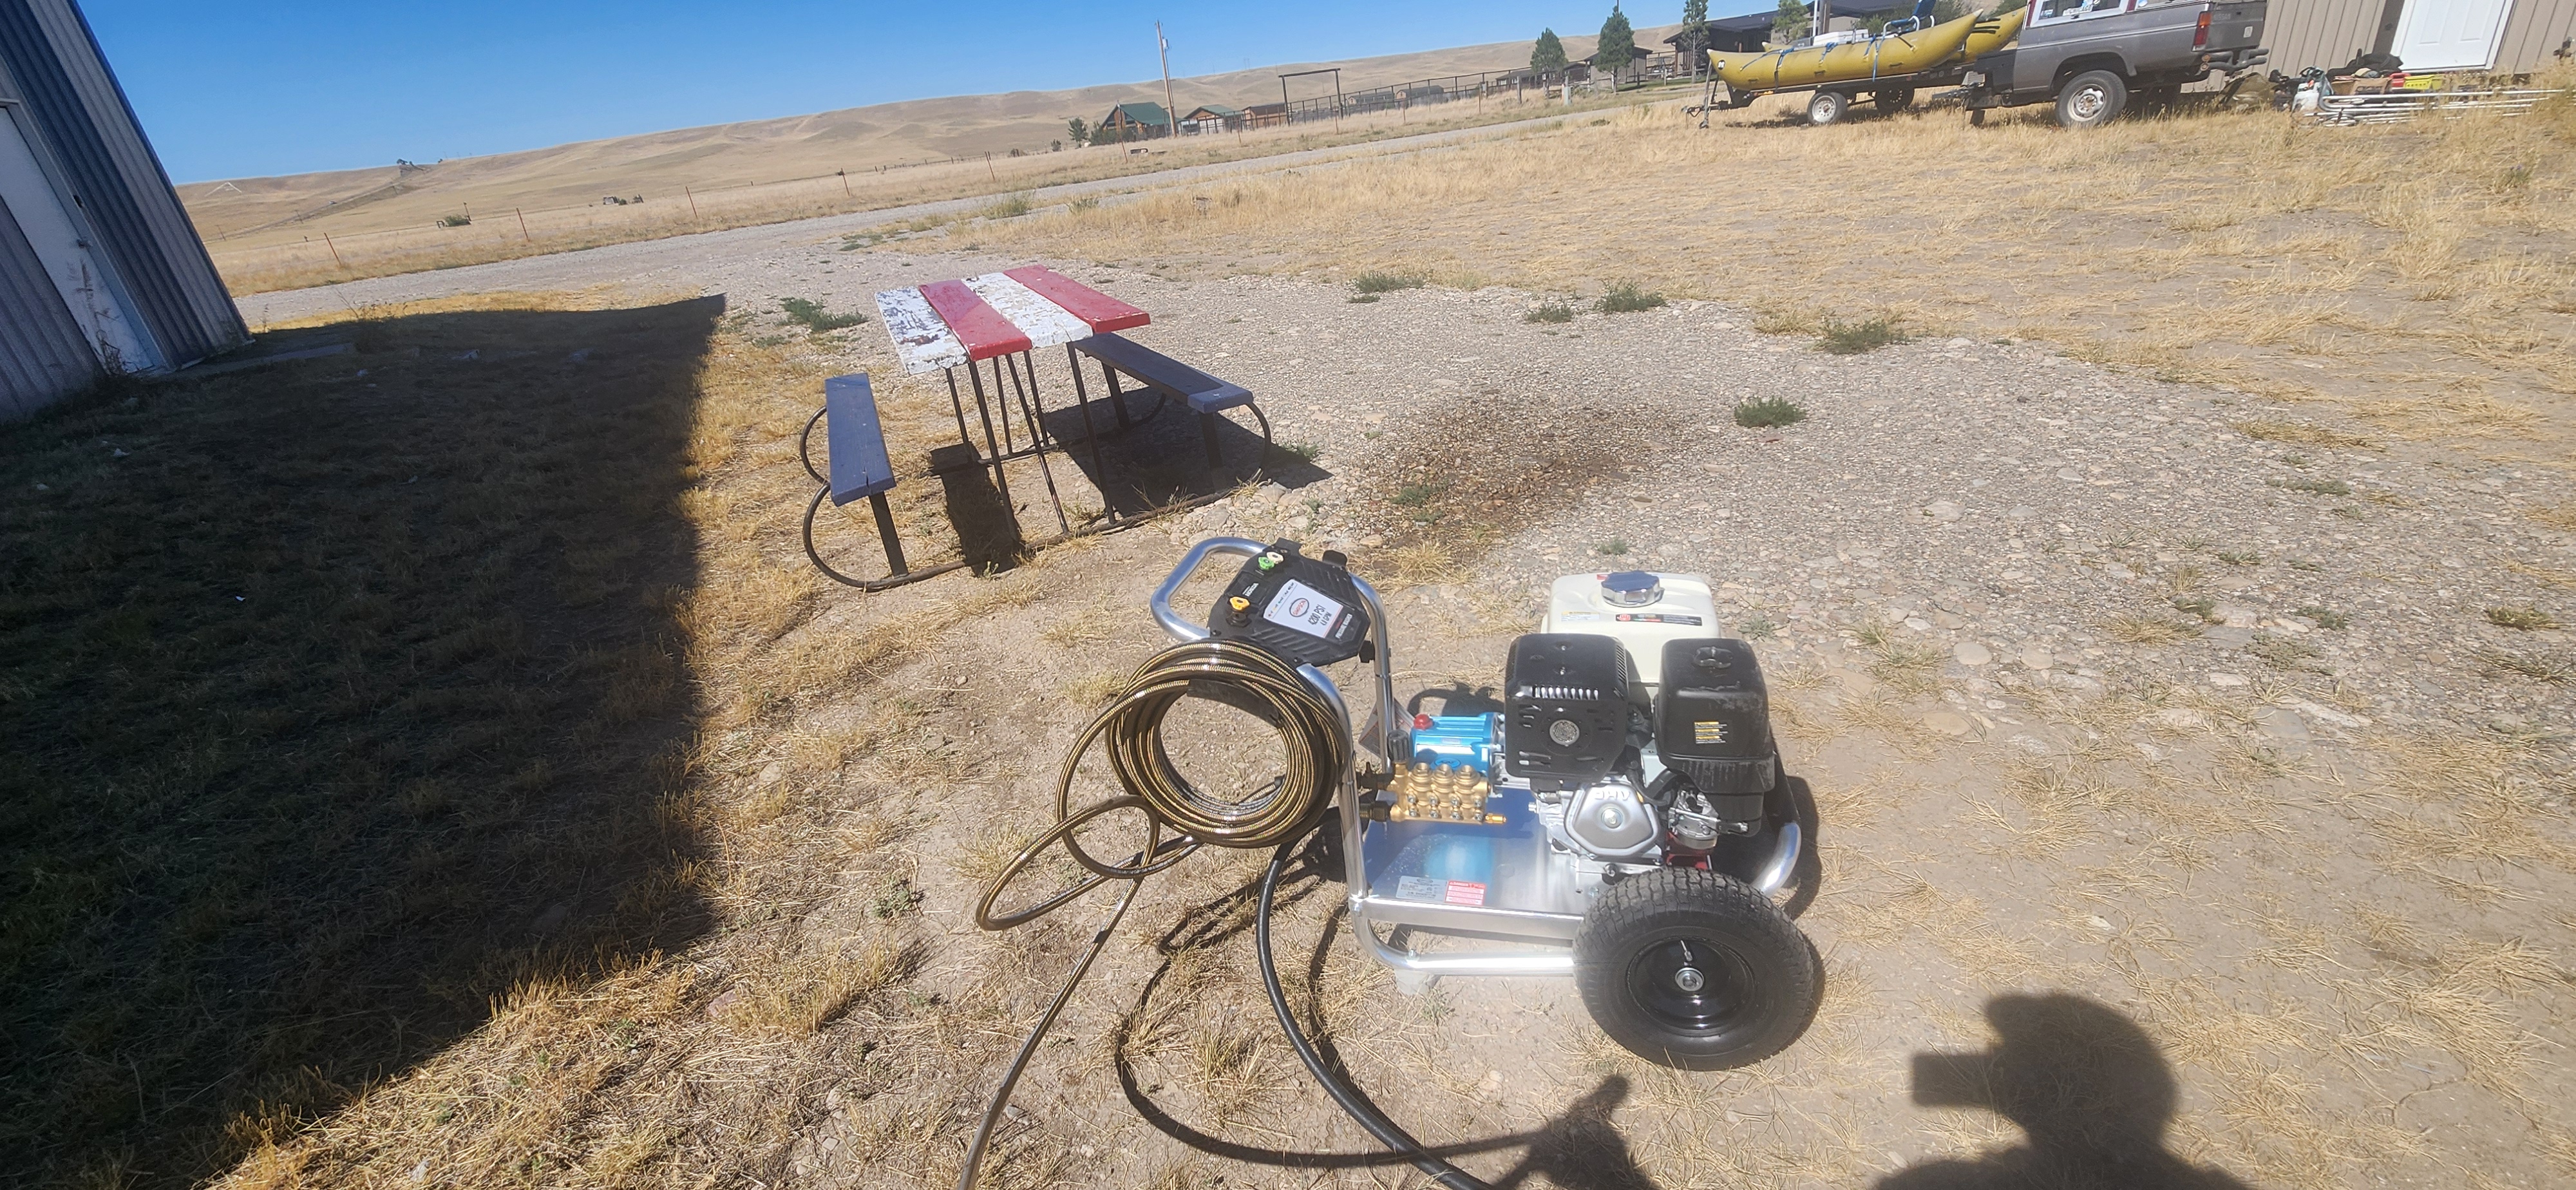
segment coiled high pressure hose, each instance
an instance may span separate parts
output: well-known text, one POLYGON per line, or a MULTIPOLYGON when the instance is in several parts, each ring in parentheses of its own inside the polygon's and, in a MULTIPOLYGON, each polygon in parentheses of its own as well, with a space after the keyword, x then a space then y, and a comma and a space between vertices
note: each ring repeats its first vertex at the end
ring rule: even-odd
POLYGON ((1354 756, 1350 727, 1341 709, 1279 656, 1247 643, 1209 639, 1178 645, 1154 655, 1131 674, 1118 696, 1088 723, 1058 771, 1055 825, 1017 854, 987 887, 974 913, 977 924, 988 931, 1008 929, 1039 919, 1109 881, 1129 885, 1009 1065, 970 1143, 957 1186, 972 1190, 985 1149, 1029 1061, 1150 876, 1166 871, 1205 844, 1241 849, 1277 848, 1262 891, 1256 938, 1262 977, 1279 1021, 1310 1070, 1348 1113, 1419 1168, 1455 1190, 1475 1190, 1484 1184, 1426 1153, 1331 1074, 1289 1015, 1269 948, 1267 919, 1275 883, 1290 850, 1322 821, 1354 756), (1278 780, 1238 800, 1215 796, 1195 787, 1175 768, 1161 740, 1163 719, 1182 698, 1195 695, 1223 702, 1259 716, 1279 733, 1288 766, 1278 780), (1089 873, 1073 886, 1035 905, 1012 912, 994 911, 1001 894, 1038 854, 1058 843, 1089 873), (1144 847, 1120 863, 1105 862, 1085 851, 1074 835, 1084 826, 1111 813, 1140 810, 1147 819, 1144 847), (1095 745, 1103 745, 1121 793, 1076 812, 1071 791, 1079 764, 1095 745))

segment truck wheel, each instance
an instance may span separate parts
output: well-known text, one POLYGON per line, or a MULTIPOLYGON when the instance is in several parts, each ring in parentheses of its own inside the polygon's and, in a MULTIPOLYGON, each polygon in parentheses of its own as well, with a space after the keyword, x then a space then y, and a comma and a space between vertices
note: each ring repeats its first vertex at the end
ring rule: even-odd
POLYGON ((2059 94, 2056 109, 2057 118, 2061 126, 2072 129, 2097 127, 2117 117, 2125 106, 2128 95, 2127 84, 2118 74, 2104 70, 2095 70, 2076 75, 2059 94))
POLYGON ((1599 891, 1574 944, 1577 987, 1594 1021, 1622 1047, 1659 1064, 1694 1070, 1733 1069, 1760 1061, 1782 1050, 1804 1032, 1817 1007, 1821 977, 1817 953, 1796 926, 1769 898, 1735 878, 1697 869, 1664 867, 1621 880, 1599 891))
POLYGON ((1878 110, 1883 114, 1894 114, 1905 110, 1911 106, 1916 96, 1915 90, 1909 87, 1881 89, 1874 94, 1873 99, 1878 110))
POLYGON ((1812 126, 1826 126, 1837 122, 1848 109, 1848 97, 1842 93, 1831 91, 1817 91, 1808 105, 1807 118, 1812 126))

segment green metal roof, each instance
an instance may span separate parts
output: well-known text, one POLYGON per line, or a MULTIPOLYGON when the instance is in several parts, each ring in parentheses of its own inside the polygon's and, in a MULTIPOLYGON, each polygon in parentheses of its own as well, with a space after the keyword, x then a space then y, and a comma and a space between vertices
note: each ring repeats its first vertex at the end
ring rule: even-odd
POLYGON ((1240 117, 1243 113, 1241 109, 1215 104, 1205 104, 1194 110, 1193 115, 1199 112, 1205 112, 1211 115, 1222 118, 1240 117))
POLYGON ((1130 121, 1151 126, 1167 126, 1170 122, 1169 116, 1160 105, 1149 103, 1120 103, 1114 108, 1112 116, 1123 112, 1130 121))

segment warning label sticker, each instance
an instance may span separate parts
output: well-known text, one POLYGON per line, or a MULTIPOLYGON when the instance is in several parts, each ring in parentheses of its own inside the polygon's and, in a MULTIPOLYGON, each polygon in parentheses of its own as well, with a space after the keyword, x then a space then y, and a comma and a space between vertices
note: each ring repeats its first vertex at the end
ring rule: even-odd
POLYGON ((1344 607, 1342 603, 1292 579, 1285 583, 1263 611, 1263 619, 1312 636, 1327 639, 1343 615, 1344 607))
POLYGON ((1717 744, 1726 742, 1725 722, 1721 721, 1694 721, 1693 726, 1694 744, 1717 744))
POLYGON ((1623 622, 1658 623, 1691 626, 1700 626, 1704 622, 1702 617, 1680 613, 1669 613, 1648 612, 1644 613, 1621 613, 1616 616, 1617 620, 1623 622))
POLYGON ((1487 885, 1479 882, 1444 880, 1420 876, 1402 876, 1397 880, 1396 897, 1402 900, 1441 903, 1466 906, 1482 906, 1486 903, 1487 885))

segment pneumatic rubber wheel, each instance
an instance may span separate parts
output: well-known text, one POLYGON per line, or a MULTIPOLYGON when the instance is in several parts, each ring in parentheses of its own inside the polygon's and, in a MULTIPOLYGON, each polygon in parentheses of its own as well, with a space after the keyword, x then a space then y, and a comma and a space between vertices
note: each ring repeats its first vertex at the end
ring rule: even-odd
POLYGON ((1907 110, 1913 103, 1917 94, 1913 87, 1882 89, 1874 94, 1873 99, 1878 111, 1883 114, 1893 115, 1907 110))
POLYGON ((1821 981, 1819 957, 1803 934, 1767 896, 1737 879, 1697 869, 1660 868, 1607 885, 1596 896, 1574 945, 1577 986, 1593 1019, 1619 1044, 1651 1062, 1692 1070, 1731 1069, 1762 1061, 1790 1045, 1815 1015, 1821 981))
POLYGON ((2074 76, 2060 93, 2056 107, 2056 115, 2061 126, 2071 129, 2098 127, 2116 118, 2127 104, 2128 90, 2125 80, 2118 74, 2104 70, 2093 70, 2074 76))
POLYGON ((1831 91, 1817 91, 1808 105, 1807 118, 1810 124, 1816 126, 1825 126, 1833 124, 1840 120, 1847 110, 1850 98, 1842 93, 1831 91))

